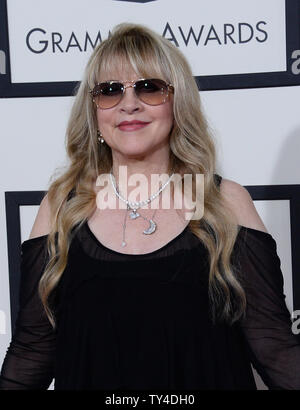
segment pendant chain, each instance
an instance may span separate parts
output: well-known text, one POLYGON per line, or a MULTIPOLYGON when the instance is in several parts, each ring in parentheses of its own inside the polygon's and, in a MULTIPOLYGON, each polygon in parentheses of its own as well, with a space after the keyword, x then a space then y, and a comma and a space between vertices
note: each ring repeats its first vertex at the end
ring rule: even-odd
POLYGON ((141 215, 137 210, 141 207, 148 204, 160 195, 160 194, 170 182, 174 174, 174 172, 155 194, 151 195, 147 200, 143 201, 131 202, 124 198, 119 191, 116 185, 115 178, 110 171, 110 177, 114 192, 119 199, 126 203, 127 207, 124 220, 123 227, 122 247, 126 246, 125 233, 126 227, 127 211, 132 210, 130 213, 130 219, 138 219, 136 218, 141 217, 150 223, 149 227, 143 231, 143 234, 147 235, 151 234, 156 231, 157 227, 157 223, 154 221, 154 217, 157 210, 157 208, 154 212, 151 219, 149 219, 141 215))

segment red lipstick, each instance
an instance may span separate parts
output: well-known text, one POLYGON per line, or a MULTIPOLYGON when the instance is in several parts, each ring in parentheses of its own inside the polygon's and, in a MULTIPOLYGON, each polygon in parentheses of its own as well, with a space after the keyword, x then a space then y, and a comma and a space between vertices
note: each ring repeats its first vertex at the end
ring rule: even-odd
POLYGON ((118 128, 123 131, 134 131, 143 128, 149 124, 151 122, 146 122, 137 120, 134 120, 130 121, 122 121, 122 122, 118 124, 118 128))

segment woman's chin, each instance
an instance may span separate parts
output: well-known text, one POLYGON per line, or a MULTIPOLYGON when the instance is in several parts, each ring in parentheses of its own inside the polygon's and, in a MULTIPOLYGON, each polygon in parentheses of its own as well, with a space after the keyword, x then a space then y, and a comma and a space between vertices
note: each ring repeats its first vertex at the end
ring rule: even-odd
POLYGON ((141 142, 135 142, 131 141, 131 142, 126 143, 126 145, 121 144, 116 147, 116 151, 120 154, 129 158, 133 158, 138 157, 144 158, 152 152, 154 147, 151 147, 146 144, 141 144, 141 142))
POLYGON ((149 156, 149 151, 146 150, 136 149, 137 150, 133 150, 119 151, 120 154, 129 159, 140 159, 142 160, 146 158, 148 153, 149 156))

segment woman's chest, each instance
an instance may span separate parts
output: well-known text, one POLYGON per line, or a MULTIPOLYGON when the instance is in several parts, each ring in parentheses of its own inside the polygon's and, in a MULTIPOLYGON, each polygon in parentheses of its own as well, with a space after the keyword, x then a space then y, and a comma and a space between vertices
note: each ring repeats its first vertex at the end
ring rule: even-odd
POLYGON ((138 209, 135 213, 131 210, 115 210, 107 209, 101 211, 97 209, 88 221, 88 227, 101 244, 110 249, 121 253, 130 254, 143 254, 153 252, 161 248, 173 240, 184 231, 187 226, 189 221, 185 218, 183 212, 173 209, 168 210, 154 209, 138 209))

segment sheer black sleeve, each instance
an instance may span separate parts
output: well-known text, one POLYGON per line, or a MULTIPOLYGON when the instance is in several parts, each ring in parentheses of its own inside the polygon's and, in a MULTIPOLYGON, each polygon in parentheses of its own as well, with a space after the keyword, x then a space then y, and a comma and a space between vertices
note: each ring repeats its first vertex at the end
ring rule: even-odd
POLYGON ((43 272, 47 262, 46 235, 40 237, 34 238, 23 242, 21 248, 21 276, 19 300, 19 310, 16 321, 15 330, 5 356, 1 371, 0 380, 0 389, 18 390, 41 389, 46 390, 51 383, 54 376, 55 333, 46 315, 38 295, 38 282, 43 272))
POLYGON ((253 367, 255 368, 268 388, 273 389, 300 390, 300 337, 292 333, 292 322, 290 313, 286 305, 283 287, 283 278, 281 270, 281 262, 278 256, 276 242, 270 234, 250 228, 241 227, 237 242, 237 253, 241 278, 246 293, 247 303, 246 316, 241 322, 241 328, 246 340, 247 347, 253 367))

